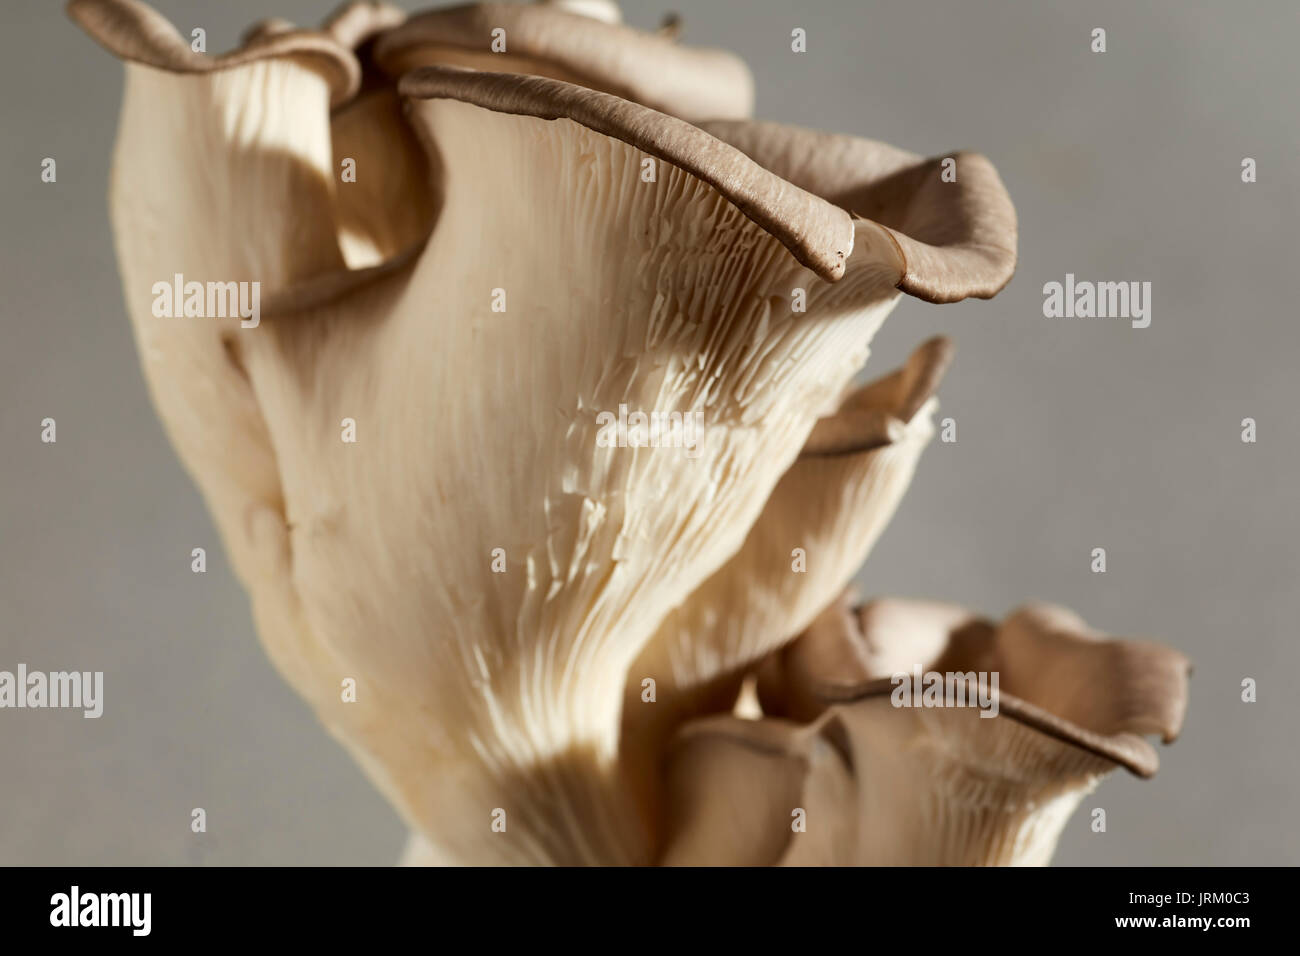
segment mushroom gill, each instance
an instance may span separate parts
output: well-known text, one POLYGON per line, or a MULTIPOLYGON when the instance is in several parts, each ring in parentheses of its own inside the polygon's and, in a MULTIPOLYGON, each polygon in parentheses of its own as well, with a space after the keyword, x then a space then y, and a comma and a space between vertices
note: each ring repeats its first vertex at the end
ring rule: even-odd
MULTIPOLYGON (((196 55, 167 22, 136 0, 71 0, 70 15, 128 67, 109 198, 125 299, 153 400, 181 459, 206 497, 272 660, 397 809, 414 834, 405 861, 480 863, 810 862, 944 857, 942 845, 890 843, 861 812, 921 813, 895 791, 871 789, 891 774, 926 793, 942 744, 914 763, 901 720, 970 749, 970 760, 1033 759, 1048 718, 996 720, 1030 728, 1015 746, 937 714, 883 715, 868 686, 877 672, 825 669, 855 637, 822 646, 818 616, 852 576, 898 503, 931 430, 932 394, 952 351, 943 338, 926 343, 891 376, 851 391, 874 333, 903 292, 935 303, 996 294, 1015 269, 1016 214, 990 162, 967 152, 928 160, 872 141, 749 122, 749 75, 737 59, 624 28, 600 0, 531 6, 475 5, 408 17, 384 3, 350 3, 315 31, 267 20, 225 56, 196 55), (159 313, 154 288, 180 279, 260 288, 261 320, 159 313), (718 812, 763 779, 757 827, 782 810, 780 833, 722 821, 718 812), (740 679, 761 666, 765 717, 751 722, 728 716, 740 679), (642 708, 634 695, 644 675, 660 681, 658 709, 642 708), (810 828, 789 831, 789 801, 798 797, 810 828), (792 572, 792 549, 803 551, 808 573, 792 572), (505 53, 489 44, 495 28, 505 29, 505 53)), ((1037 618, 971 650, 1009 673, 1005 710, 1071 722, 1069 786, 1129 755, 1132 768, 1146 767, 1132 734, 1173 727, 1172 710, 1150 709, 1139 689, 1170 696, 1182 685, 1161 654, 1108 656, 1074 638, 1042 637, 1037 618), (1124 705, 1095 701, 1061 674, 1064 659, 1131 675, 1124 705), (1080 747, 1086 730, 1113 749, 1080 747)), ((965 785, 960 752, 943 778, 965 785)), ((926 812, 960 815, 937 794, 926 812)))
POLYGON ((933 394, 953 355, 949 340, 937 337, 920 346, 900 369, 843 397, 834 413, 818 420, 793 465, 781 478, 738 552, 664 619, 629 670, 625 697, 621 747, 633 792, 641 795, 656 832, 664 830, 659 782, 668 741, 682 723, 702 714, 730 711, 748 669, 803 631, 853 578, 898 505, 932 432, 933 394), (645 695, 646 680, 653 681, 654 697, 645 695))

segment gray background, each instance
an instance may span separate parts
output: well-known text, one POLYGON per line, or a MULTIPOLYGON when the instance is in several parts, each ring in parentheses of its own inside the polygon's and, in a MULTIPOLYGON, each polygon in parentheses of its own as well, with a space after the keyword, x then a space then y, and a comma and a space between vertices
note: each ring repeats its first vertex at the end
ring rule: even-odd
MULTIPOLYGON (((1300 330, 1293 298, 1300 217, 1296 104, 1300 26, 1294 2, 1050 2, 941 0, 833 4, 682 0, 686 42, 735 49, 754 69, 759 117, 874 137, 929 155, 969 147, 993 158, 1021 216, 1020 268, 998 299, 937 308, 905 297, 878 337, 870 371, 882 372, 935 331, 955 337, 959 357, 942 390, 942 413, 958 419, 958 443, 931 445, 905 502, 863 571, 864 592, 942 597, 1001 614, 1028 597, 1060 601, 1111 633, 1158 637, 1186 651, 1197 664, 1186 731, 1151 783, 1116 773, 1083 806, 1106 806, 1110 831, 1094 835, 1082 810, 1067 825, 1057 864, 1300 863, 1295 691, 1298 554, 1296 396, 1300 330), (1139 331, 1122 320, 1044 319, 1041 286, 1069 271, 1081 279, 1153 282, 1153 324, 1139 331), (1090 549, 1108 548, 1109 573, 1089 572, 1090 549), (1239 702, 1241 678, 1259 680, 1259 703, 1239 702), (808 53, 789 53, 792 27, 808 30, 808 53), (1093 26, 1107 28, 1109 52, 1088 51, 1093 26), (1259 420, 1258 444, 1239 441, 1244 416, 1259 420), (1242 157, 1258 160, 1259 183, 1240 182, 1242 157)), ((121 66, 65 19, 58 3, 8 0, 0 13, 0 188, 3 198, 0 376, 0 668, 105 670, 108 708, 97 722, 70 712, 0 711, 0 864, 387 864, 397 857, 405 830, 354 765, 275 675, 255 639, 245 598, 227 570, 202 502, 174 458, 147 399, 122 303, 106 216, 106 178, 121 90, 121 66), (191 835, 189 809, 207 808, 209 833, 191 835), (209 573, 190 573, 189 551, 209 548, 209 573), (39 421, 57 418, 58 444, 39 443, 39 421), (58 159, 57 185, 39 182, 42 157, 58 159)), ((314 23, 332 2, 158 2, 180 28, 206 27, 210 52, 228 48, 248 22, 273 14, 314 23)), ((627 11, 629 23, 650 28, 674 5, 652 0, 627 11)))

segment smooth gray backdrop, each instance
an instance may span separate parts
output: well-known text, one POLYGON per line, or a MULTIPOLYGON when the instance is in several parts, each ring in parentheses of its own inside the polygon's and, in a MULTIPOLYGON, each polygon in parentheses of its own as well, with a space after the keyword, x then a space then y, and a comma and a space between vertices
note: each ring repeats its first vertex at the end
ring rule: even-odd
MULTIPOLYGON (((969 147, 993 158, 1016 202, 1021 226, 1019 273, 996 300, 940 307, 905 298, 878 337, 869 372, 887 370, 923 338, 941 331, 956 339, 959 357, 941 391, 942 413, 958 419, 958 443, 931 445, 907 497, 861 575, 863 592, 939 597, 1001 614, 1028 597, 1062 602, 1109 632, 1160 638, 1186 651, 1197 665, 1185 732, 1152 782, 1114 774, 1070 821, 1055 860, 1060 864, 1300 863, 1296 690, 1300 520, 1296 515, 1299 324, 1293 291, 1300 268, 1299 16, 1294 2, 939 0, 798 3, 651 0, 626 9, 629 23, 649 28, 674 7, 684 15, 684 42, 735 49, 755 71, 758 116, 881 139, 928 155, 969 147), (1153 282, 1153 324, 1044 318, 1042 285, 1070 271, 1081 279, 1153 282), (1087 808, 1107 808, 1109 832, 1091 833, 1087 808), (1107 548, 1109 573, 1090 573, 1091 548, 1107 548), (1258 419, 1258 444, 1241 443, 1241 419, 1258 419), (1089 52, 1091 28, 1107 29, 1108 52, 1089 52), (1257 159, 1259 182, 1241 183, 1242 157, 1257 159), (807 29, 808 53, 790 53, 790 31, 807 29), (1242 678, 1258 680, 1258 703, 1240 702, 1242 678)), ((123 307, 106 214, 106 177, 120 100, 122 67, 64 18, 60 3, 7 0, 0 9, 0 192, 3 196, 0 370, 0 666, 105 670, 107 710, 97 722, 69 712, 0 711, 0 864, 387 864, 397 858, 405 830, 358 770, 274 673, 255 639, 246 600, 227 569, 202 502, 173 455, 148 401, 123 307), (189 553, 209 547, 209 573, 191 574, 189 553), (190 808, 207 809, 208 833, 190 833, 190 808), (40 421, 57 418, 58 444, 40 443, 40 421), (39 181, 44 156, 58 159, 58 184, 39 181)), ((247 23, 273 14, 312 24, 333 2, 157 2, 183 31, 205 26, 211 52, 229 48, 247 23)))

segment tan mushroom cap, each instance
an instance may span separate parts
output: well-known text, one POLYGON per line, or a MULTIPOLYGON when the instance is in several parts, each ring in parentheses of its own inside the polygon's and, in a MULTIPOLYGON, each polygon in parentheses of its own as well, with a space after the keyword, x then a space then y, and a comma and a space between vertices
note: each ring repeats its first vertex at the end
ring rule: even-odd
POLYGON ((843 599, 830 607, 799 639, 785 648, 762 671, 759 688, 765 711, 811 720, 829 707, 889 696, 894 688, 893 675, 918 669, 943 673, 999 673, 999 712, 1032 729, 1117 764, 1144 778, 1158 770, 1158 755, 1143 735, 1156 733, 1166 744, 1176 739, 1186 712, 1190 663, 1180 652, 1156 643, 1104 637, 1067 609, 1045 604, 1026 604, 998 626, 957 606, 931 602, 891 599, 870 602, 854 612, 843 599))
MULTIPOLYGON (((110 52, 122 59, 173 73, 186 74, 213 73, 261 61, 277 59, 295 59, 320 72, 329 82, 332 104, 350 100, 360 86, 361 68, 351 50, 333 31, 295 29, 283 21, 272 21, 251 32, 242 46, 221 55, 197 54, 166 17, 138 0, 68 0, 67 14, 110 52)), ((348 25, 341 35, 347 39, 376 6, 362 3, 339 13, 339 21, 348 25)))
POLYGON ((878 224, 897 245, 904 266, 897 286, 905 292, 929 302, 946 303, 969 297, 990 298, 1010 281, 1016 262, 1017 221, 1013 205, 993 165, 982 155, 963 151, 927 159, 883 143, 842 135, 816 132, 767 122, 720 121, 701 123, 702 129, 735 146, 770 171, 858 216, 878 224), (945 160, 955 161, 955 182, 943 181, 945 160))
POLYGON ((985 719, 976 708, 894 708, 887 694, 832 707, 811 724, 795 724, 776 716, 747 721, 731 717, 708 718, 687 725, 673 744, 668 764, 669 836, 660 862, 700 865, 1046 865, 1074 808, 1115 764, 1015 720, 985 719))
POLYGON ((752 78, 743 60, 726 51, 685 47, 667 36, 645 32, 576 12, 558 4, 523 4, 483 3, 439 9, 413 15, 404 25, 386 34, 376 46, 376 59, 395 77, 419 66, 444 65, 544 76, 603 91, 691 120, 750 116, 753 100, 752 78), (494 30, 505 30, 506 52, 493 52, 494 30))
POLYGON ((927 160, 881 143, 766 123, 710 121, 698 127, 620 98, 557 80, 428 66, 403 75, 398 90, 411 98, 452 98, 502 112, 575 121, 681 167, 711 185, 787 247, 797 260, 827 280, 837 280, 854 245, 864 245, 900 290, 931 302, 952 302, 968 297, 992 297, 1009 282, 1017 259, 1015 210, 996 171, 986 158, 969 152, 927 160), (943 162, 950 157, 957 161, 957 182, 943 182, 943 162))
MULTIPOLYGON (((765 715, 759 722, 716 717, 686 726, 673 750, 669 858, 703 863, 702 844, 721 863, 791 862, 788 848, 803 840, 805 862, 879 865, 1046 865, 1074 808, 1105 775, 1120 765, 1143 777, 1155 771, 1154 753, 1140 734, 1155 733, 1171 741, 1180 728, 1186 703, 1187 660, 1174 650, 1143 642, 1104 639, 1064 608, 1028 605, 997 628, 954 605, 890 599, 853 611, 844 600, 830 607, 799 639, 764 663, 759 689, 765 715), (998 712, 973 706, 925 706, 893 700, 894 682, 881 672, 914 670, 944 673, 943 690, 960 703, 976 690, 962 674, 997 669, 1008 690, 984 686, 998 712), (820 838, 789 837, 788 806, 796 801, 822 809, 820 838), (842 756, 842 762, 812 763, 813 742, 842 756)), ((814 815, 808 811, 807 836, 813 836, 814 815)))

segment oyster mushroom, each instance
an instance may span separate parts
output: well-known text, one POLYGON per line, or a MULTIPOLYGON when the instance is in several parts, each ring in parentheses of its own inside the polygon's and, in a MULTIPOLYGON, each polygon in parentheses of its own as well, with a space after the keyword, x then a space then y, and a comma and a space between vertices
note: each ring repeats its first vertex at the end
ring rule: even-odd
MULTIPOLYGON (((703 77, 725 60, 607 33, 599 21, 542 20, 571 13, 506 11, 523 72, 485 73, 444 64, 386 79, 398 50, 441 62, 457 23, 483 24, 483 12, 405 21, 382 4, 351 5, 314 32, 275 22, 255 29, 240 49, 217 58, 193 55, 171 26, 136 0, 72 0, 70 14, 129 66, 109 199, 126 299, 153 399, 181 458, 207 498, 272 659, 417 833, 412 856, 457 862, 651 862, 660 844, 620 768, 624 683, 664 618, 740 551, 756 521, 794 521, 773 490, 788 472, 864 505, 835 530, 830 514, 810 515, 798 534, 827 540, 822 573, 761 644, 781 642, 864 551, 906 480, 892 481, 876 503, 854 497, 876 464, 907 473, 931 375, 906 371, 844 407, 844 421, 817 424, 867 358, 869 339, 903 291, 935 302, 995 294, 1015 267, 1015 218, 1005 190, 986 160, 961 153, 959 182, 940 184, 939 165, 876 143, 760 124, 695 125, 598 88, 604 86, 679 113, 744 113, 733 80, 693 98, 672 76, 703 77), (261 282, 263 321, 162 318, 150 309, 153 284, 177 274, 202 280, 261 282), (599 442, 600 414, 620 408, 701 416, 699 449, 612 447, 599 442), (337 181, 339 159, 360 157, 357 184, 337 181), (582 86, 538 74, 543 59, 573 73, 582 86), (393 179, 349 193, 379 163, 393 179), (340 439, 343 420, 356 424, 357 442, 340 439), (806 292, 806 312, 790 307, 794 289, 806 292), (339 693, 341 681, 356 681, 355 701, 339 693)), ((815 778, 843 797, 843 768, 823 761, 815 778)), ((817 738, 789 728, 772 737, 817 738)))
POLYGON ((396 300, 382 307, 381 345, 368 346, 360 331, 314 342, 301 327, 279 333, 276 354, 249 351, 247 364, 282 462, 291 517, 299 500, 309 531, 293 550, 299 590, 315 631, 361 670, 383 700, 382 741, 361 745, 371 755, 399 741, 391 727, 439 728, 446 751, 386 755, 392 796, 426 838, 459 860, 648 861, 651 853, 617 769, 622 677, 661 616, 730 555, 825 406, 861 364, 871 332, 896 299, 893 249, 863 243, 841 267, 837 247, 808 228, 838 222, 835 213, 682 123, 598 93, 542 79, 428 68, 406 77, 401 89, 417 99, 410 111, 443 169, 445 198, 437 227, 396 300), (705 430, 698 461, 669 450, 600 449, 595 413, 620 405, 704 415, 705 430), (449 419, 380 434, 380 448, 333 474, 335 436, 302 428, 315 415, 334 423, 354 403, 371 419, 402 421, 405 407, 455 407, 449 419), (492 254, 506 239, 463 240, 517 214, 521 203, 532 221, 554 224, 546 248, 528 250, 528 272, 505 270, 492 254), (401 585, 355 580, 356 567, 418 567, 422 559, 434 565, 401 585), (521 305, 522 320, 491 316, 487 292, 500 282, 521 305), (461 555, 429 555, 433 527, 482 557, 467 567, 461 555), (617 193, 619 216, 597 208, 575 218, 582 193, 617 193), (467 392, 444 369, 447 362, 483 370, 484 384, 467 392), (485 808, 503 807, 523 836, 490 833, 485 808), (640 160, 652 149, 664 161, 654 188, 641 189, 640 160), (577 285, 566 279, 565 261, 600 261, 606 266, 577 285), (810 290, 808 316, 790 312, 783 299, 796 285, 810 290), (481 463, 447 463, 437 449, 478 447, 481 463), (439 829, 437 813, 484 820, 481 829, 439 829), (513 573, 493 576, 486 556, 498 545, 510 556, 513 573), (390 369, 381 383, 363 371, 371 346, 390 369), (441 299, 455 320, 430 327, 428 302, 441 299), (693 168, 696 142, 710 149, 714 164, 693 168), (337 383, 328 396, 296 384, 319 380, 337 383), (309 505, 322 499, 334 505, 315 519, 309 505), (374 623, 396 625, 375 645, 374 623), (480 502, 452 515, 442 503, 480 502), (438 489, 426 502, 411 490, 438 489))
MULTIPOLYGON (((813 739, 832 740, 853 782, 856 829, 847 852, 843 833, 833 842, 838 852, 865 864, 1046 864, 1071 812, 1105 775, 1120 767, 1144 778, 1156 773, 1159 758, 1144 735, 1155 734, 1167 743, 1178 737, 1186 707, 1189 663, 1181 653, 1153 643, 1103 637, 1070 611, 1050 605, 1027 605, 996 625, 956 606, 892 599, 872 602, 856 610, 839 600, 802 635, 763 664, 758 688, 766 718, 807 724, 807 729, 785 738, 786 790, 800 794, 828 788, 824 781, 798 773, 813 739), (899 706, 900 675, 940 674, 955 701, 974 694, 975 674, 998 674, 992 693, 995 717, 972 706, 899 706)), ((753 812, 733 828, 750 834, 788 829, 788 808, 783 817, 772 808, 764 818, 753 812)), ((710 744, 713 750, 751 748, 754 731, 737 732, 734 722, 710 744)), ((757 780, 713 780, 714 802, 764 784, 757 780)), ((833 779, 828 792, 842 805, 845 782, 833 779)), ((745 838, 735 837, 729 852, 739 854, 745 838)), ((682 801, 697 792, 677 784, 682 801)))

